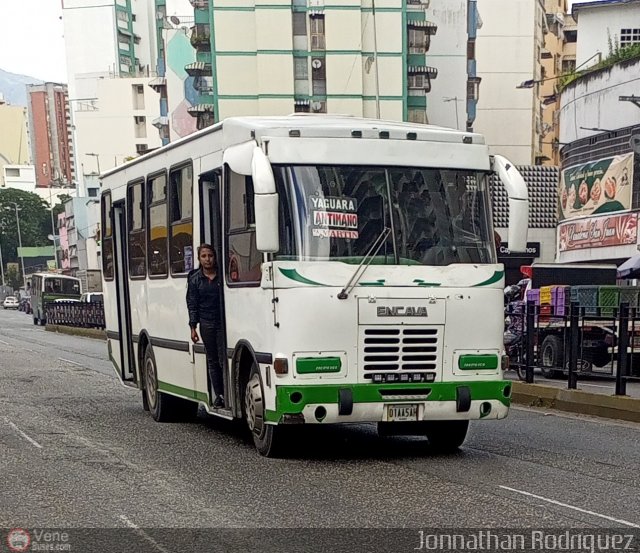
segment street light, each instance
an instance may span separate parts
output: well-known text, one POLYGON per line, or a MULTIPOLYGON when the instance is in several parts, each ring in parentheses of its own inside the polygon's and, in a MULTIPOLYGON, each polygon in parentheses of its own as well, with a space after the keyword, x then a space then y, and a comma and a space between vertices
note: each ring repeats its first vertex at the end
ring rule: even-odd
POLYGON ((443 101, 446 102, 455 102, 456 125, 456 129, 459 130, 459 124, 458 105, 458 101, 465 101, 461 99, 460 99, 456 96, 452 97, 443 97, 443 101))
POLYGON ((585 130, 597 132, 615 132, 613 131, 608 129, 604 129, 595 127, 589 128, 581 126, 579 128, 583 130, 585 130))
POLYGON ((86 153, 87 156, 90 156, 95 157, 97 166, 98 175, 100 175, 101 174, 99 160, 99 154, 97 153, 86 153))
MULTIPOLYGON (((16 217, 17 228, 20 253, 21 264, 23 280, 23 284, 26 292, 27 285, 25 269, 24 264, 24 260, 22 246, 20 224, 19 217, 19 213, 20 209, 17 203, 13 202, 6 202, 14 206, 16 217)), ((5 209, 10 209, 9 207, 5 209)))

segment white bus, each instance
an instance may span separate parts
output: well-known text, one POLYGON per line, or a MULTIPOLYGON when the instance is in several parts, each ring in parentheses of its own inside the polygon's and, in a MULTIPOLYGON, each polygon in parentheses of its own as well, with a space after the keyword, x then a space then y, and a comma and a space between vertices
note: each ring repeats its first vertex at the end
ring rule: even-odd
POLYGON ((286 440, 285 425, 377 422, 381 433, 423 434, 439 450, 454 450, 464 442, 469 420, 503 418, 509 413, 511 385, 502 379, 504 267, 497 262, 490 207, 489 176, 495 170, 508 190, 510 209, 509 249, 525 249, 529 199, 523 178, 505 158, 491 157, 481 135, 435 127, 349 117, 296 115, 285 117, 232 118, 155 151, 103 175, 101 196, 103 277, 109 354, 123 383, 142 390, 143 404, 158 422, 194 412, 200 403, 214 416, 246 419, 260 454, 274 456, 286 440), (228 363, 224 369, 226 406, 222 409, 212 409, 203 345, 191 343, 185 298, 188 272, 197 266, 196 249, 201 242, 215 246, 223 283, 222 299, 228 363))
POLYGON ((53 273, 37 273, 30 276, 31 282, 30 293, 33 316, 33 325, 46 325, 46 314, 45 310, 46 304, 58 300, 76 300, 80 298, 81 294, 81 284, 79 279, 74 277, 53 273))

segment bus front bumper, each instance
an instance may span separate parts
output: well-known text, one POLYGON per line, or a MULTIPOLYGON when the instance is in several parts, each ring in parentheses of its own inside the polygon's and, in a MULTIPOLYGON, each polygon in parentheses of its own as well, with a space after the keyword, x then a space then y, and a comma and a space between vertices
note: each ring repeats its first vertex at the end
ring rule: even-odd
POLYGON ((464 420, 501 419, 507 416, 511 400, 511 382, 502 380, 491 381, 393 385, 386 384, 301 385, 278 386, 276 390, 276 410, 266 410, 265 421, 273 424, 288 424, 303 423, 320 424, 438 420, 464 420))

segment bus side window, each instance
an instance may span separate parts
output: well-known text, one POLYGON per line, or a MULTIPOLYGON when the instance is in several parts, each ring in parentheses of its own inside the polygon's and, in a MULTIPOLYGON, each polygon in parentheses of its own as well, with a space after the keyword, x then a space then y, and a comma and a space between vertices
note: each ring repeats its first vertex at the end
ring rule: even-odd
POLYGON ((227 190, 225 196, 227 200, 227 227, 228 263, 227 278, 229 283, 260 283, 261 277, 262 253, 257 250, 255 238, 255 219, 253 181, 249 176, 238 175, 229 170, 227 182, 227 190))

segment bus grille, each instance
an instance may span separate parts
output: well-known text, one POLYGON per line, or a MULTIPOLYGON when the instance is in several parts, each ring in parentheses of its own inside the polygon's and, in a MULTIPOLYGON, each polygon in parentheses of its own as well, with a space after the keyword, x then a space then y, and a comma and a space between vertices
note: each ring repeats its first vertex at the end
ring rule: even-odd
POLYGON ((435 371, 441 367, 441 327, 384 327, 377 326, 360 328, 360 366, 365 370, 365 377, 369 377, 366 373, 394 371, 403 372, 412 372, 435 371))

